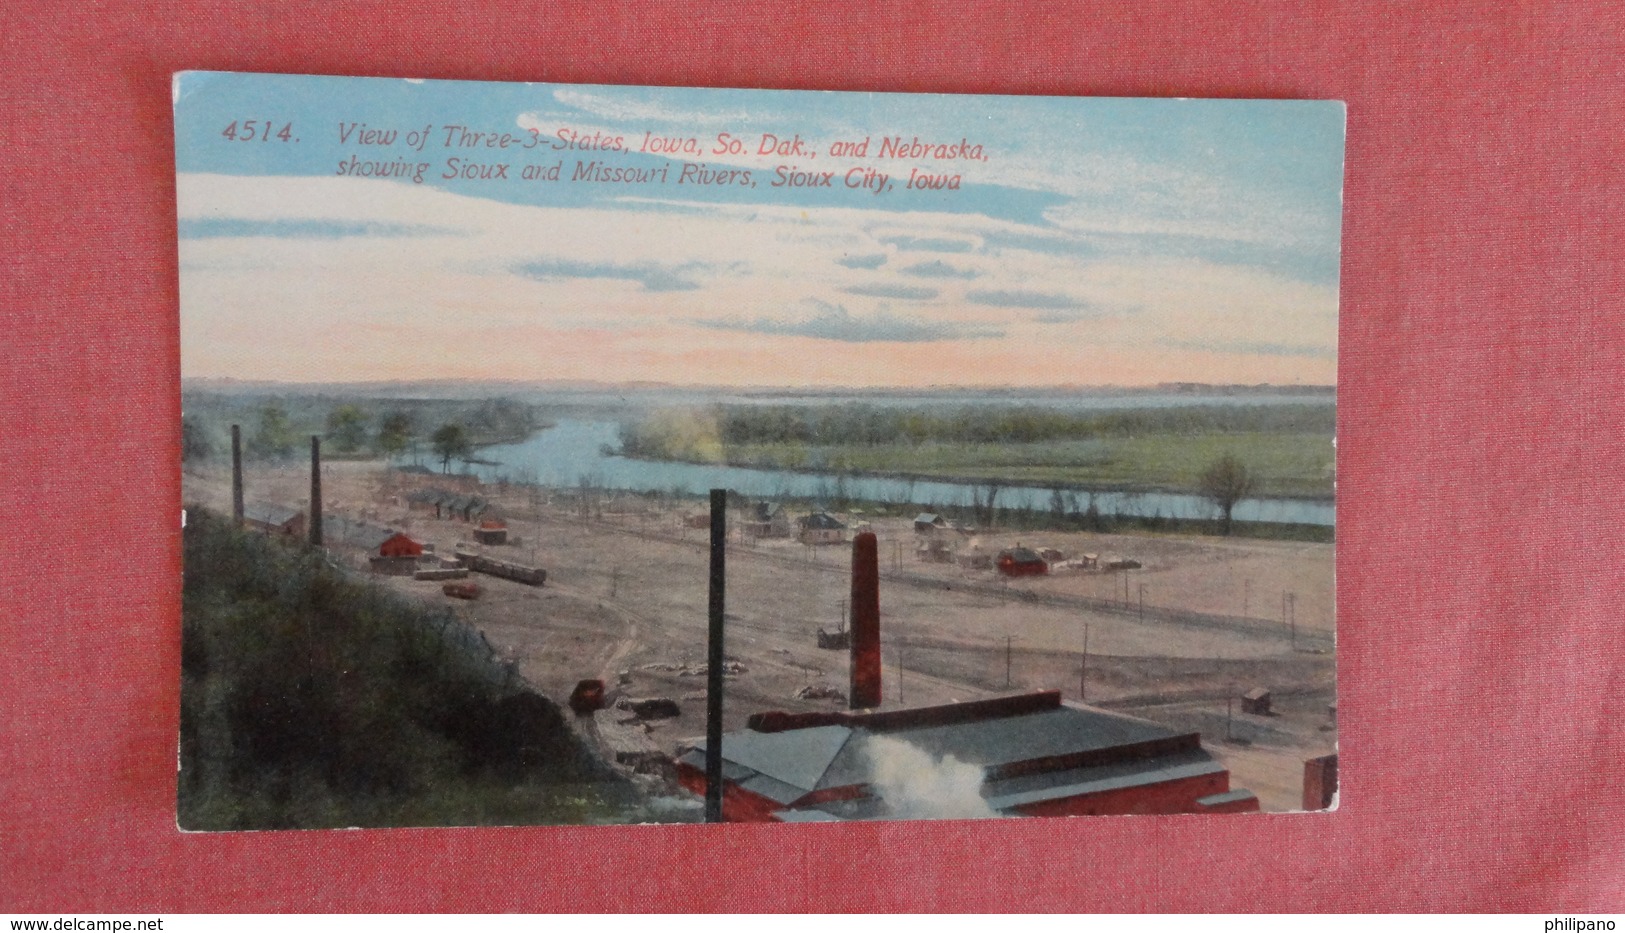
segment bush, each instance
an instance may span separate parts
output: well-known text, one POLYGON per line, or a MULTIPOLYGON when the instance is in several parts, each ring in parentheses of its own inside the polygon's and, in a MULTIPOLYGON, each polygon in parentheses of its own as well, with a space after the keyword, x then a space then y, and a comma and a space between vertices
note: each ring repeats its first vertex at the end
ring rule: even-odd
POLYGON ((488 676, 490 661, 457 648, 440 633, 455 621, 382 588, 351 579, 327 562, 320 551, 240 531, 219 515, 192 507, 185 533, 180 794, 180 822, 187 829, 245 829, 476 823, 495 818, 523 822, 574 822, 602 817, 590 800, 583 806, 583 786, 606 800, 627 789, 575 739, 554 703, 529 691, 506 692, 488 676))

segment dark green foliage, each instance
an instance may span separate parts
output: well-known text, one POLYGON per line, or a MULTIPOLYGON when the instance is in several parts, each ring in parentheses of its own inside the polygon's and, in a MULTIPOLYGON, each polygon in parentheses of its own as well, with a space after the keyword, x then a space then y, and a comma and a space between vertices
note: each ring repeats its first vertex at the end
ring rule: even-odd
POLYGON ((405 411, 392 411, 382 418, 377 439, 377 446, 380 453, 387 457, 394 457, 406 452, 416 432, 415 421, 411 414, 405 411))
POLYGON ((290 392, 221 392, 183 388, 183 407, 203 438, 222 444, 232 423, 243 425, 248 456, 263 459, 292 456, 301 439, 313 434, 326 435, 333 445, 323 451, 335 456, 380 455, 393 458, 407 452, 419 435, 419 426, 453 422, 465 425, 471 446, 520 441, 547 426, 535 405, 512 399, 380 398, 360 394, 306 394, 290 392))
POLYGON ((198 420, 190 416, 182 416, 182 462, 193 462, 206 459, 212 454, 212 446, 203 427, 198 420))
POLYGON ((370 418, 362 408, 354 404, 345 404, 334 409, 329 413, 326 423, 326 434, 334 443, 339 453, 352 453, 361 448, 367 437, 370 418))
POLYGON ((1226 453, 1211 464, 1203 471, 1198 481, 1202 494, 1212 501, 1221 514, 1223 533, 1228 535, 1231 531, 1233 507, 1242 500, 1252 495, 1256 483, 1247 466, 1232 454, 1226 453))
POLYGON ((257 427, 247 443, 249 455, 260 458, 285 458, 292 455, 296 436, 289 422, 286 411, 280 405, 268 404, 259 410, 257 427))
POLYGON ((505 691, 491 661, 443 634, 456 622, 376 586, 352 580, 313 550, 237 530, 220 516, 192 507, 185 533, 180 802, 181 825, 189 829, 228 829, 578 821, 599 817, 605 798, 626 791, 575 739, 554 703, 529 691, 505 691))
POLYGON ((1002 444, 1160 434, 1268 433, 1334 432, 1335 409, 1331 404, 1204 405, 1080 412, 1036 406, 972 406, 956 408, 897 408, 853 403, 817 406, 717 406, 716 419, 722 444, 795 443, 814 445, 873 445, 905 442, 998 443, 1002 444))
POLYGON ((435 454, 442 460, 442 472, 449 472, 452 460, 465 458, 471 455, 472 447, 467 430, 461 423, 448 423, 437 429, 431 437, 431 444, 435 454))

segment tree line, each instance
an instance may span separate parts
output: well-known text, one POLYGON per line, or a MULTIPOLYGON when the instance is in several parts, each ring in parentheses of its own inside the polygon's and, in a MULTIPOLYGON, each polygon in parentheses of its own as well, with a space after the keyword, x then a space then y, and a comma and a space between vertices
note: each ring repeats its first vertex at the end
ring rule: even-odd
POLYGON ((232 422, 242 425, 244 452, 250 459, 283 459, 295 456, 310 435, 319 435, 325 440, 324 451, 340 456, 377 456, 388 460, 419 452, 424 443, 447 472, 453 461, 468 459, 477 445, 522 439, 545 426, 534 406, 503 397, 473 403, 447 400, 405 400, 397 402, 349 401, 271 398, 247 406, 206 399, 191 405, 182 422, 182 459, 189 462, 207 459, 230 445, 225 436, 232 422))
POLYGON ((1335 409, 1331 404, 1203 405, 1080 412, 1037 406, 970 406, 955 408, 905 408, 851 403, 820 406, 773 405, 769 406, 727 405, 715 407, 716 434, 722 444, 763 444, 780 443, 874 445, 903 442, 990 443, 1027 443, 1158 434, 1331 433, 1335 430, 1335 409))

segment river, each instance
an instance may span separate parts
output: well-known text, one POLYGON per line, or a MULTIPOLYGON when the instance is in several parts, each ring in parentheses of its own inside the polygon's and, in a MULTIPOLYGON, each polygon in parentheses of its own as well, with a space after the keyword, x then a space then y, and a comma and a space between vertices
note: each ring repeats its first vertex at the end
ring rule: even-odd
MULTIPOLYGON (((584 477, 600 488, 639 491, 679 492, 698 495, 712 488, 727 488, 752 497, 828 498, 836 494, 837 475, 833 474, 633 459, 604 453, 620 443, 617 421, 565 419, 521 442, 481 448, 479 457, 496 465, 473 465, 470 469, 487 481, 504 479, 561 487, 577 486, 584 477)), ((930 503, 940 507, 971 506, 974 497, 971 484, 858 476, 844 477, 845 497, 893 504, 930 503)), ((1215 518, 1217 513, 1211 502, 1200 496, 1160 492, 1128 493, 1103 491, 1092 493, 1100 513, 1191 519, 1215 518)), ((1329 501, 1270 498, 1245 499, 1234 508, 1235 521, 1335 525, 1335 508, 1329 501)), ((1052 493, 1048 487, 1007 486, 1000 488, 996 502, 999 507, 1048 512, 1052 493)))

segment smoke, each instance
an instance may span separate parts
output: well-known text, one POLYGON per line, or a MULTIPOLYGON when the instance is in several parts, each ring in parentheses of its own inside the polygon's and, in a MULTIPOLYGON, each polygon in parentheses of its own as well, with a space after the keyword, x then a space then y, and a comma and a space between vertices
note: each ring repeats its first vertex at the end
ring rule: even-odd
POLYGON ((980 795, 984 776, 982 767, 960 761, 951 755, 939 759, 901 739, 874 735, 865 745, 870 775, 869 783, 874 795, 884 800, 898 819, 979 819, 999 816, 980 795))

